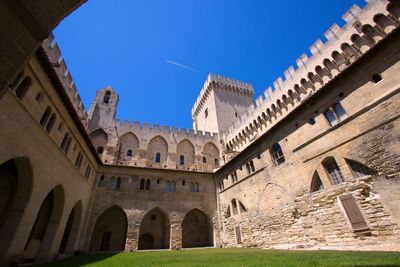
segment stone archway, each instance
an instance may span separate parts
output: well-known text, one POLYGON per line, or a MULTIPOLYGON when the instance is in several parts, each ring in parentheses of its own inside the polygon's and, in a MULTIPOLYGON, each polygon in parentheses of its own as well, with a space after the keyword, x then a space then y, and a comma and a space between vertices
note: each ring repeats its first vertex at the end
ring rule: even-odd
POLYGON ((75 244, 77 240, 82 216, 82 205, 81 201, 78 201, 71 211, 63 234, 59 250, 59 254, 62 254, 69 255, 73 253, 75 244))
POLYGON ((40 258, 46 258, 49 253, 54 240, 54 238, 58 229, 59 222, 63 213, 64 199, 64 190, 62 186, 58 185, 51 190, 44 199, 37 214, 35 221, 31 230, 23 252, 21 256, 21 261, 26 262, 33 262, 40 258))
POLYGON ((1 238, 0 243, 0 259, 4 255, 13 239, 18 227, 20 221, 24 214, 25 209, 29 201, 31 193, 33 180, 31 164, 28 158, 14 158, 16 159, 11 159, 5 162, 0 165, 0 234, 1 238))
POLYGON ((187 213, 182 223, 182 247, 185 248, 200 247, 204 247, 213 246, 212 230, 212 226, 209 218, 205 213, 198 209, 194 209, 187 213))
POLYGON ((150 249, 168 249, 170 241, 170 222, 168 217, 166 213, 159 208, 155 208, 147 213, 144 217, 141 223, 139 235, 139 241, 138 248, 139 250, 150 249))
POLYGON ((97 220, 94 228, 92 234, 90 246, 90 251, 123 251, 125 248, 126 239, 128 222, 127 221, 127 216, 123 209, 117 206, 114 206, 109 208, 100 215, 97 220))

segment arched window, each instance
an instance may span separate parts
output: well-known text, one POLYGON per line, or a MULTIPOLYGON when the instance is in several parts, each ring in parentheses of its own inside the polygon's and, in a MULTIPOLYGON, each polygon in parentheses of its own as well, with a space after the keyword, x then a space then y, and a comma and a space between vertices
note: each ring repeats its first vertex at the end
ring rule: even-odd
POLYGON ((97 148, 97 153, 100 155, 103 153, 104 149, 101 145, 100 147, 97 148))
POLYGON ((131 149, 130 148, 127 152, 127 156, 130 157, 132 157, 132 153, 133 154, 131 149))
POLYGON ((325 159, 322 164, 325 170, 329 176, 331 180, 331 182, 335 185, 339 184, 345 181, 342 173, 334 158, 332 157, 328 157, 330 158, 325 159))
POLYGON ((31 85, 31 78, 29 77, 25 77, 21 83, 19 84, 18 88, 17 88, 15 93, 17 97, 21 100, 23 99, 23 98, 26 94, 28 90, 31 85))
POLYGON ((150 190, 150 187, 151 183, 150 179, 147 179, 146 182, 145 186, 145 190, 150 190))
POLYGON ((171 183, 168 179, 166 182, 166 192, 171 192, 171 183))
POLYGON ((182 180, 182 186, 185 186, 185 180, 182 180))
POLYGON ((315 171, 315 172, 312 179, 311 183, 310 192, 316 192, 323 189, 324 188, 321 180, 317 171, 315 171))
POLYGON ((159 152, 157 152, 155 156, 155 161, 156 163, 160 163, 161 161, 161 153, 159 152))
POLYGON ((51 114, 51 108, 49 107, 47 107, 40 120, 40 124, 44 127, 46 124, 51 114))
POLYGON ((195 192, 200 192, 199 187, 199 183, 196 182, 195 185, 195 192))
POLYGON ((140 181, 140 185, 139 190, 145 190, 145 179, 141 179, 140 181))
POLYGON ((105 96, 104 94, 103 102, 106 104, 108 104, 110 99, 111 93, 110 91, 106 91, 105 96))
POLYGON ((185 159, 184 155, 180 155, 179 159, 179 163, 180 165, 184 165, 185 163, 185 159))
POLYGON ((273 159, 275 165, 277 166, 285 162, 285 160, 283 152, 279 143, 274 143, 272 146, 271 151, 271 155, 273 159))
POLYGON ((202 159, 203 163, 207 163, 207 161, 206 157, 203 157, 202 159))
POLYGON ((120 189, 121 184, 121 180, 122 181, 120 177, 118 177, 116 183, 116 189, 120 189))
POLYGON ((53 113, 50 118, 46 126, 46 130, 49 134, 50 133, 54 125, 56 119, 56 115, 53 113))

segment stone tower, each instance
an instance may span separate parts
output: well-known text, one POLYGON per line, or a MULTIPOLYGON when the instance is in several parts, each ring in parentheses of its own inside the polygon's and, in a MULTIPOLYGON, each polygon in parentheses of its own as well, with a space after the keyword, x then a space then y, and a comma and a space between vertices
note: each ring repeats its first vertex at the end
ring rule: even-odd
POLYGON ((89 126, 90 131, 100 128, 106 129, 112 127, 114 127, 115 123, 116 109, 118 102, 118 95, 114 89, 110 86, 107 87, 96 92, 96 97, 91 105, 88 113, 90 121, 89 126))
POLYGON ((253 103, 252 97, 253 99, 254 92, 251 84, 245 83, 240 81, 227 78, 217 75, 209 74, 207 79, 192 109, 193 128, 196 130, 217 133, 223 132, 233 125, 242 113, 243 114, 253 103))

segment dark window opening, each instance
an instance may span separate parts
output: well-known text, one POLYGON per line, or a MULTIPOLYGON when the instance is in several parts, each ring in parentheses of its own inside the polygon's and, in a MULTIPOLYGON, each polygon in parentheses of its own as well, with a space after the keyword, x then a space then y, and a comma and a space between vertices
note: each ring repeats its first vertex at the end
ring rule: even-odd
POLYGON ((203 159, 203 163, 206 163, 207 161, 206 157, 203 157, 202 161, 203 159))
POLYGON ((206 119, 208 116, 208 108, 206 108, 204 112, 204 115, 206 119))
POLYGON ((372 76, 372 80, 374 83, 378 83, 379 82, 383 79, 381 75, 379 74, 373 74, 372 76))
POLYGON ((46 130, 49 134, 50 133, 54 125, 56 119, 56 115, 53 113, 50 118, 46 126, 46 130))
POLYGON ((151 184, 150 179, 147 179, 146 182, 145 186, 145 190, 150 190, 150 186, 151 184))
POLYGON ((110 99, 111 93, 110 91, 106 91, 105 96, 104 94, 103 102, 106 104, 108 104, 110 99))
POLYGON ((159 152, 157 152, 155 156, 155 161, 156 163, 160 163, 161 161, 161 153, 159 152))
POLYGON ((185 159, 184 155, 180 155, 179 159, 179 163, 180 165, 184 165, 185 163, 185 159))
POLYGON ((141 179, 140 181, 140 185, 139 190, 145 190, 145 179, 141 179))
POLYGON ((130 157, 132 157, 133 153, 131 149, 130 148, 127 152, 127 156, 130 157))
POLYGON ((97 152, 100 156, 103 152, 104 150, 104 148, 100 146, 100 147, 97 148, 97 152))
POLYGON ((313 116, 311 119, 310 117, 309 123, 310 125, 314 125, 316 122, 315 118, 313 116))
POLYGON ((15 92, 18 99, 22 100, 23 98, 26 94, 31 85, 31 78, 29 77, 25 77, 18 87, 15 92))
POLYGON ((271 149, 271 154, 275 165, 277 166, 285 162, 285 158, 283 152, 279 143, 274 143, 271 149))

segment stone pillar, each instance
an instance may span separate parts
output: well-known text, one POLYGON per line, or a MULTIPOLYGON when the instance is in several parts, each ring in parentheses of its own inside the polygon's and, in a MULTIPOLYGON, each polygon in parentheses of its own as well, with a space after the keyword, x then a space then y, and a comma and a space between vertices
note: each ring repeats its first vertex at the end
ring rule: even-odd
POLYGON ((170 239, 170 249, 173 250, 178 250, 182 248, 182 230, 181 223, 179 222, 173 222, 172 224, 171 222, 170 239))
POLYGON ((140 222, 135 221, 130 218, 132 216, 128 216, 128 223, 126 240, 125 249, 126 252, 134 251, 138 249, 139 240, 140 226, 140 222))

